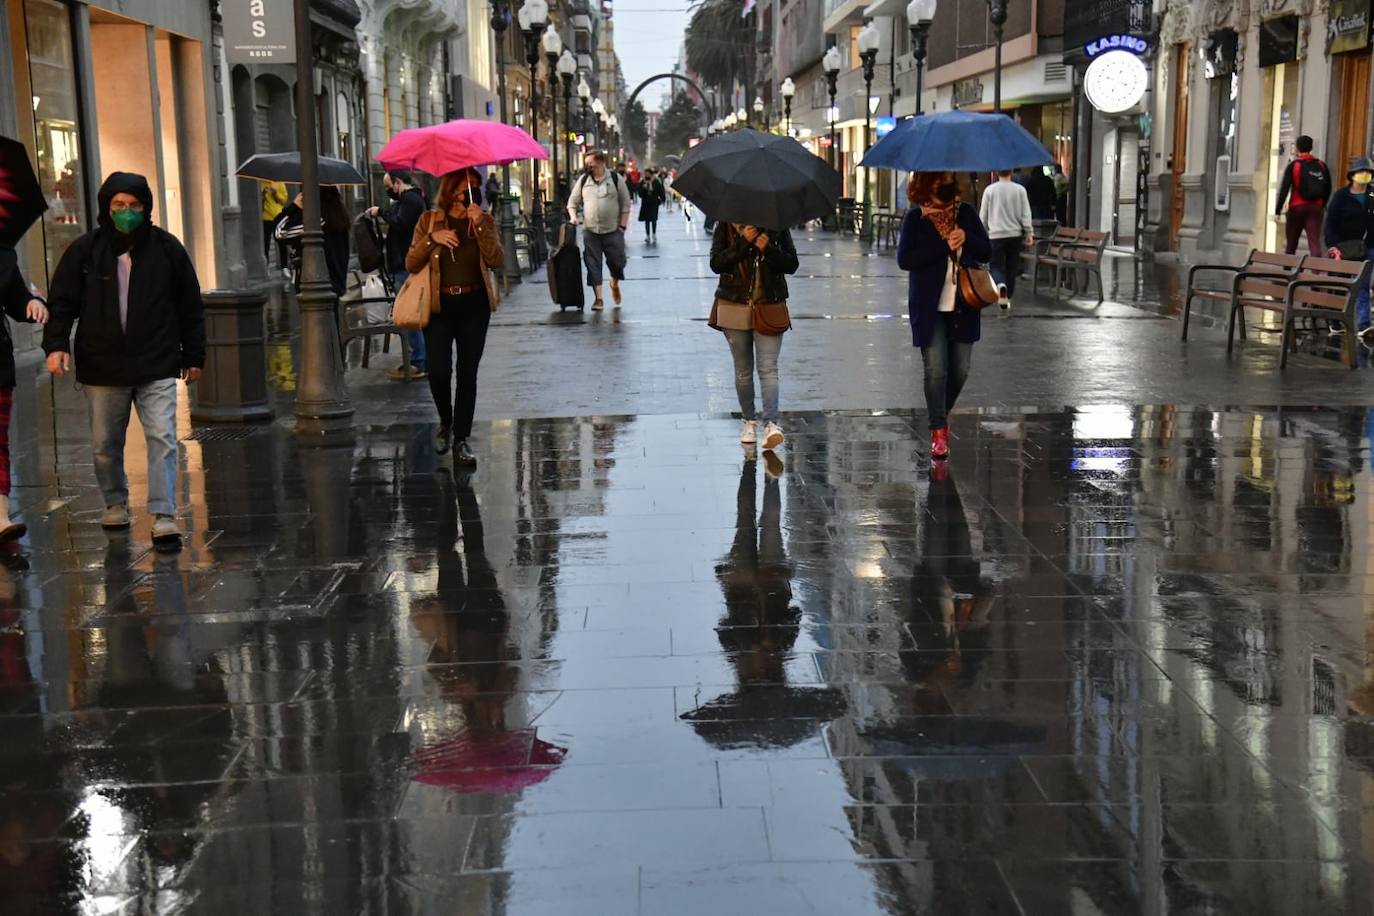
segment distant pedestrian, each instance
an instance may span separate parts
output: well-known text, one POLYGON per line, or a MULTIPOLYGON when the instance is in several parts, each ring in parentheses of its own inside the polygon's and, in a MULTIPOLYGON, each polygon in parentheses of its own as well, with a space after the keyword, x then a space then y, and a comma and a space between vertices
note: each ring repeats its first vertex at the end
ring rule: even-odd
POLYGON ((626 164, 622 162, 615 165, 615 171, 621 181, 628 189, 633 201, 637 193, 639 182, 630 177, 626 164))
MULTIPOLYGON (((1324 234, 1326 246, 1342 259, 1353 260, 1366 260, 1374 257, 1374 190, 1370 187, 1374 178, 1374 161, 1361 156, 1353 160, 1347 174, 1348 185, 1337 190, 1330 198, 1325 217, 1324 234)), ((1371 322, 1369 286, 1365 286, 1359 292, 1356 305, 1359 334, 1368 342, 1371 322)))
POLYGON ((1032 213, 1027 190, 1012 181, 1012 170, 998 172, 998 180, 983 193, 980 208, 980 217, 991 241, 992 256, 990 264, 995 276, 1004 289, 1004 298, 1009 301, 1014 293, 1017 279, 1021 270, 1022 245, 1029 246, 1034 244, 1032 213))
POLYGON ((911 207, 903 222, 897 253, 899 267, 910 272, 908 300, 914 346, 920 347, 924 366, 924 386, 931 433, 931 458, 941 460, 949 458, 948 417, 970 373, 973 344, 981 337, 980 312, 961 305, 957 285, 956 266, 986 263, 991 256, 991 243, 974 207, 961 201, 957 178, 953 172, 913 173, 906 190, 911 207))
POLYGON ((625 234, 631 211, 631 202, 628 186, 618 175, 607 170, 605 152, 591 151, 584 156, 585 172, 574 185, 567 205, 570 221, 574 226, 579 222, 578 211, 582 210, 584 263, 587 269, 587 284, 594 289, 593 311, 604 310, 602 261, 611 274, 610 289, 614 304, 622 303, 620 283, 623 279, 626 263, 625 234))
MULTIPOLYGON (((9 431, 16 378, 12 339, 6 322, 0 318, 0 542, 8 542, 22 537, 27 531, 26 526, 11 520, 9 497, 11 488, 9 431)), ((16 252, 12 248, 0 247, 0 306, 12 321, 30 323, 47 323, 48 311, 45 301, 32 294, 19 269, 16 252)))
POLYGON ((1053 178, 1056 196, 1055 219, 1062 226, 1066 226, 1068 222, 1068 197, 1071 186, 1071 180, 1061 164, 1056 163, 1054 167, 1055 174, 1053 178))
POLYGON ((762 333, 756 329, 755 308, 758 304, 785 304, 789 296, 786 276, 795 273, 800 263, 789 231, 773 231, 721 222, 714 232, 710 260, 711 269, 720 277, 708 325, 723 332, 729 344, 734 365, 736 390, 743 418, 740 442, 747 446, 759 442, 754 381, 756 371, 762 392, 763 448, 768 452, 784 444, 784 434, 780 425, 778 360, 784 333, 762 333))
POLYGON ((647 172, 640 186, 640 202, 639 221, 645 224, 645 241, 656 242, 657 225, 660 208, 666 199, 666 193, 662 181, 658 176, 655 169, 651 167, 647 172))
POLYGON ((482 210, 481 175, 470 167, 442 176, 434 208, 419 218, 404 267, 411 273, 429 270, 431 301, 429 323, 425 329, 429 384, 439 420, 434 449, 442 455, 455 447, 455 461, 462 465, 476 465, 476 458, 469 445, 476 403, 478 371, 496 298, 489 272, 504 265, 504 253, 493 216, 482 210))
MULTIPOLYGON (((386 251, 386 269, 390 274, 393 292, 398 292, 410 275, 405 266, 406 258, 419 220, 429 206, 422 191, 415 186, 412 174, 405 170, 393 170, 387 172, 383 180, 384 188, 391 202, 385 209, 374 205, 368 212, 374 217, 380 216, 388 225, 385 247, 386 251)), ((423 331, 407 331, 410 354, 410 379, 422 379, 426 377, 426 351, 423 331)), ((406 379, 404 366, 387 372, 388 378, 399 381, 406 379)))
MULTIPOLYGON (((320 190, 321 224, 328 277, 334 296, 341 297, 346 293, 348 265, 351 251, 351 231, 352 223, 349 212, 337 187, 323 185, 320 190)), ((300 271, 303 242, 303 194, 298 192, 293 200, 284 210, 276 231, 276 237, 292 248, 293 271, 295 288, 299 293, 301 280, 300 271)))
POLYGON ((1044 171, 1042 167, 1027 168, 1024 184, 1029 200, 1034 220, 1046 221, 1054 219, 1054 214, 1056 203, 1056 194, 1054 182, 1044 171))
POLYGON ((131 407, 137 410, 146 438, 148 510, 155 517, 151 536, 158 547, 180 547, 181 531, 176 520, 177 438, 177 380, 196 383, 205 361, 206 340, 200 284, 188 254, 177 238, 151 223, 154 197, 144 176, 116 171, 107 177, 98 194, 98 227, 77 239, 64 253, 51 279, 49 305, 52 314, 42 338, 49 371, 60 377, 72 369, 71 334, 75 322, 75 370, 88 400, 95 469, 106 507, 100 522, 106 529, 124 529, 131 524, 124 450, 131 407))
MULTIPOLYGON (((263 246, 264 258, 269 269, 271 268, 270 250, 274 239, 275 230, 284 209, 290 199, 290 195, 287 185, 281 182, 264 182, 261 189, 262 200, 263 246)), ((286 245, 279 241, 275 244, 278 250, 278 268, 284 270, 289 269, 286 245)))
POLYGON ((1314 142, 1310 136, 1302 135, 1296 139, 1297 157, 1286 165, 1280 184, 1275 212, 1277 216, 1283 216, 1286 202, 1288 206, 1285 227, 1286 254, 1296 254, 1300 236, 1306 231, 1309 253, 1314 257, 1321 257, 1322 251, 1323 219, 1327 204, 1332 195, 1333 185, 1330 170, 1327 164, 1313 155, 1314 142))
POLYGON ((488 208, 492 213, 496 213, 502 197, 502 185, 494 169, 488 175, 485 187, 484 194, 488 208))

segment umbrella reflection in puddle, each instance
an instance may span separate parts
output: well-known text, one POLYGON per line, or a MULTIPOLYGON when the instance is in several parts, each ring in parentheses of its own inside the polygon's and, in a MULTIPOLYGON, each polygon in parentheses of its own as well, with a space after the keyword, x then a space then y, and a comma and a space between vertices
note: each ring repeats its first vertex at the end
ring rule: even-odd
POLYGON ((453 737, 422 747, 413 754, 411 760, 417 768, 414 780, 423 784, 451 789, 464 794, 509 794, 533 786, 547 779, 562 762, 568 750, 537 738, 532 728, 453 737))

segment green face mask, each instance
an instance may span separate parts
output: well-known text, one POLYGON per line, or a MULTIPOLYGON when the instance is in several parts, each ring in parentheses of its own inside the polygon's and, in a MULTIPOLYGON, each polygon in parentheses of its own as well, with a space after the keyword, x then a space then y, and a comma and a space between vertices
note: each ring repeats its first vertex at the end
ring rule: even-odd
POLYGON ((129 209, 125 209, 112 212, 111 217, 115 226, 121 233, 128 234, 133 232, 144 223, 144 212, 129 209))

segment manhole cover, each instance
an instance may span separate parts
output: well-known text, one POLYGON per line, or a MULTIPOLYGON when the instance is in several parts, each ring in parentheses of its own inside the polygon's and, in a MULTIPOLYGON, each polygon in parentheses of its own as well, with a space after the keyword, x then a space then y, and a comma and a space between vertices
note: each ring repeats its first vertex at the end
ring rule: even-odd
POLYGON ((214 441, 219 442, 244 440, 261 434, 262 430, 254 427, 240 426, 238 427, 206 427, 196 428, 186 439, 193 441, 214 441))

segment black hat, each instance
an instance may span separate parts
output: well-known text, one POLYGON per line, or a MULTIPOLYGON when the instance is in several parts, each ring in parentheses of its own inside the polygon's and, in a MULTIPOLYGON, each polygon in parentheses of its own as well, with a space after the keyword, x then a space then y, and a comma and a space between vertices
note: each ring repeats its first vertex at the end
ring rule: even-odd
POLYGON ((1374 161, 1367 157, 1355 157, 1351 159, 1351 164, 1346 176, 1348 180, 1358 171, 1367 171, 1374 172, 1374 161))

